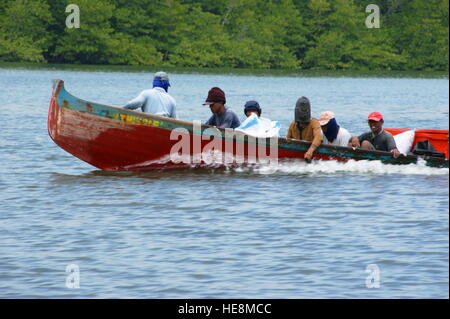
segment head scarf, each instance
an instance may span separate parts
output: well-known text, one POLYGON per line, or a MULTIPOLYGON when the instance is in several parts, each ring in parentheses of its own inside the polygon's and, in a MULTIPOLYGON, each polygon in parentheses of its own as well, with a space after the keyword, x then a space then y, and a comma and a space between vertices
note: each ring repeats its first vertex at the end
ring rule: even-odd
POLYGON ((326 137, 329 142, 333 142, 337 137, 340 126, 337 123, 336 119, 335 118, 331 118, 327 124, 326 123, 327 129, 325 133, 324 133, 326 137))
POLYGON ((295 108, 295 121, 298 122, 305 123, 309 123, 311 116, 311 108, 309 100, 305 97, 302 97, 297 100, 295 108))
POLYGON ((167 93, 168 91, 168 87, 170 86, 169 82, 165 80, 161 80, 161 78, 159 77, 155 77, 153 81, 153 87, 159 87, 163 88, 167 93))

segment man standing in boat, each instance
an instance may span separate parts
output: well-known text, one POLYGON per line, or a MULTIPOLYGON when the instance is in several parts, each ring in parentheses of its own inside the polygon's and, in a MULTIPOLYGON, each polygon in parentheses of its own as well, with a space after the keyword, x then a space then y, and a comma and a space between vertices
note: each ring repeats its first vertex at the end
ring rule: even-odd
POLYGON ((240 121, 238 117, 235 112, 225 106, 226 100, 224 91, 217 87, 214 87, 209 90, 207 98, 203 105, 209 105, 210 109, 213 114, 208 120, 205 124, 215 126, 221 128, 236 128, 240 125, 240 121))
POLYGON ((174 98, 167 93, 170 85, 167 73, 161 71, 156 73, 153 80, 153 88, 143 91, 135 98, 127 103, 123 108, 134 110, 138 108, 141 108, 143 112, 167 117, 176 118, 176 103, 174 98))
POLYGON ((311 160, 314 152, 320 145, 323 139, 322 134, 321 127, 318 120, 311 117, 311 108, 309 100, 305 97, 302 97, 297 100, 295 108, 295 120, 290 123, 287 134, 287 138, 302 140, 311 142, 311 144, 304 156, 304 159, 311 160))
POLYGON ((382 114, 378 112, 371 112, 368 117, 368 122, 371 132, 364 133, 359 136, 353 136, 350 140, 348 146, 355 148, 361 148, 367 150, 378 150, 387 152, 391 152, 394 158, 400 157, 400 153, 396 146, 396 144, 392 134, 382 129, 382 125, 384 124, 384 120, 382 114))

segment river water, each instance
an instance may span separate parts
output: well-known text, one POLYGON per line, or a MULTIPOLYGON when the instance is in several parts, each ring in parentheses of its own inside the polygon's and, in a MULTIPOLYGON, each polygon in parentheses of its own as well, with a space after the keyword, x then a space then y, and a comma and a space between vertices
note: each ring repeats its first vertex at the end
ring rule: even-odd
MULTIPOLYGON (((51 79, 58 78, 65 80, 67 90, 79 98, 120 107, 151 84, 151 74, 135 72, 88 72, 64 70, 33 70, 0 68, 1 123, 0 138, 0 298, 21 298, 449 298, 449 170, 425 167, 421 165, 395 166, 372 162, 319 162, 308 165, 301 162, 280 165, 275 170, 266 168, 181 170, 140 173, 124 172, 103 172, 77 159, 56 146, 48 136, 46 119, 51 92, 51 79), (79 289, 75 284, 79 274, 79 289)), ((201 105, 211 86, 220 86, 227 93, 227 104, 243 118, 242 106, 246 100, 255 99, 261 103, 264 116, 281 122, 283 135, 292 118, 295 100, 303 94, 311 99, 314 117, 324 110, 334 110, 339 123, 355 135, 367 130, 366 115, 373 110, 383 112, 386 127, 448 129, 448 79, 273 76, 194 74, 171 73, 171 94, 176 98, 179 119, 205 121, 210 115, 210 109, 201 105)))

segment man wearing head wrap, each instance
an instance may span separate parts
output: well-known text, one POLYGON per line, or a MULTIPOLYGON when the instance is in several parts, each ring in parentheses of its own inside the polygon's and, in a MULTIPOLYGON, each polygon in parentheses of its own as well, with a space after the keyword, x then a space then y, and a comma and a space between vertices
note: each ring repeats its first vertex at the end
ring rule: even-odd
POLYGON ((137 97, 127 103, 123 108, 134 110, 138 108, 141 108, 143 112, 167 117, 176 118, 176 103, 174 98, 167 93, 170 85, 167 73, 163 72, 158 72, 154 75, 153 82, 153 88, 142 91, 137 97))
POLYGON ((321 112, 319 119, 319 123, 321 126, 323 134, 324 134, 323 139, 323 144, 327 144, 330 145, 347 147, 349 141, 351 137, 350 133, 344 128, 339 125, 336 120, 333 112, 329 111, 321 112))
POLYGON ((302 97, 297 100, 295 108, 295 120, 291 122, 291 123, 288 129, 287 138, 297 139, 299 140, 310 141, 311 145, 303 157, 308 160, 311 160, 314 152, 320 145, 322 142, 322 134, 321 127, 317 119, 311 117, 311 108, 309 100, 305 97, 302 97))

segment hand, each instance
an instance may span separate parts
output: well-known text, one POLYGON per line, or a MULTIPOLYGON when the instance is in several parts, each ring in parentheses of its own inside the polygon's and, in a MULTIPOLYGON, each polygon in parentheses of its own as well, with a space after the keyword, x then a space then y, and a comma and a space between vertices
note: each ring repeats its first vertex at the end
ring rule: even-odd
POLYGON ((352 137, 349 142, 348 145, 348 146, 354 148, 352 149, 359 148, 361 146, 359 141, 358 137, 352 137))
POLYGON ((310 160, 312 159, 314 150, 310 147, 306 153, 305 153, 304 157, 306 160, 310 160))
POLYGON ((401 154, 402 155, 398 150, 399 149, 392 149, 391 152, 392 153, 394 158, 398 158, 401 154))

